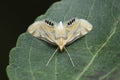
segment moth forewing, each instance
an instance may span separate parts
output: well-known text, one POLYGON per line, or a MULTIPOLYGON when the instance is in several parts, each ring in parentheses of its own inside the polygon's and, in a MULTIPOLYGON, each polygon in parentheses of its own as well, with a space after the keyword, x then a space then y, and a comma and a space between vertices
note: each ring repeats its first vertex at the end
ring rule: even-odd
POLYGON ((55 44, 54 39, 55 41, 54 36, 53 34, 52 34, 54 30, 54 27, 52 27, 45 23, 45 20, 41 21, 37 21, 33 23, 33 24, 29 26, 27 31, 35 37, 42 40, 49 42, 47 43, 55 44))
POLYGON ((55 44, 60 48, 57 48, 53 54, 49 59, 46 65, 50 64, 48 63, 50 62, 57 51, 59 49, 61 51, 63 51, 64 48, 67 53, 73 66, 74 66, 74 64, 72 60, 72 58, 71 58, 69 53, 65 47, 65 45, 69 44, 73 42, 77 39, 85 35, 92 30, 92 26, 87 20, 75 18, 73 19, 72 19, 65 24, 61 23, 63 22, 61 21, 57 24, 55 24, 52 22, 48 20, 37 21, 35 22, 31 25, 29 27, 27 31, 31 34, 37 38, 38 38, 53 44, 55 44))
POLYGON ((41 22, 42 21, 37 21, 35 22, 28 27, 27 31, 31 34, 36 37, 39 37, 40 35, 39 31, 40 32, 39 26, 40 28, 41 22))
POLYGON ((71 25, 69 25, 66 27, 69 32, 68 33, 67 38, 68 36, 67 41, 67 45, 71 44, 73 42, 77 39, 85 35, 92 30, 92 26, 87 20, 81 19, 76 18, 75 22, 71 25))
POLYGON ((92 26, 88 21, 83 19, 79 19, 79 27, 81 27, 81 34, 84 35, 91 31, 92 30, 92 26))

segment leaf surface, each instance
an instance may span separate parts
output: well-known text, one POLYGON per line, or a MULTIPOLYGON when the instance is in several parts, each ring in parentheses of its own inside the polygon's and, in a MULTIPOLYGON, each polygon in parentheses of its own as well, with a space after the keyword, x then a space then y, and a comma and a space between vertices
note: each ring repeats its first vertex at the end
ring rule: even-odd
POLYGON ((43 19, 47 18, 56 22, 63 21, 63 22, 68 20, 74 17, 76 17, 88 20, 93 26, 93 30, 85 36, 72 43, 71 45, 67 46, 66 47, 70 54, 75 64, 75 67, 72 66, 70 62, 69 58, 65 51, 61 52, 59 50, 47 67, 45 66, 49 58, 55 50, 57 47, 50 44, 46 42, 35 38, 27 32, 20 35, 15 48, 12 49, 10 53, 10 61, 8 66, 7 69, 8 76, 10 80, 120 80, 120 27, 120 0, 67 0, 62 0, 62 1, 54 3, 48 10, 44 15, 40 16, 36 19, 37 21, 43 19))

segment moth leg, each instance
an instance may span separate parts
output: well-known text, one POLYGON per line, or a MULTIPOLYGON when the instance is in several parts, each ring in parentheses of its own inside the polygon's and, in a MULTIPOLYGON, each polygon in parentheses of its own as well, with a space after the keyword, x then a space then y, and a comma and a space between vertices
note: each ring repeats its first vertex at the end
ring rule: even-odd
POLYGON ((72 65, 74 66, 72 67, 75 67, 74 63, 67 49, 64 47, 64 48, 68 55, 72 65))
POLYGON ((46 64, 47 67, 48 65, 54 56, 58 50, 59 49, 58 47, 50 57, 47 63, 46 64))

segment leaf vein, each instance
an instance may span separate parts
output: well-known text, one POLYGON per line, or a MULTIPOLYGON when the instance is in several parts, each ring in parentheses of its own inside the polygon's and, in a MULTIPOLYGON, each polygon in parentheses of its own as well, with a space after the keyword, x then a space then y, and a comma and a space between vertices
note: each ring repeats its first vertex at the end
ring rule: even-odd
MULTIPOLYGON (((30 72, 32 77, 32 80, 36 80, 35 79, 32 69, 31 56, 32 46, 30 46, 29 53, 28 61, 29 65, 30 72)), ((32 42, 31 43, 32 45, 32 42)))
POLYGON ((88 42, 87 39, 87 35, 85 38, 85 44, 87 49, 91 56, 92 54, 93 56, 93 53, 90 49, 87 42, 88 42))
POLYGON ((93 8, 95 4, 95 1, 97 0, 93 0, 93 2, 90 8, 90 10, 88 14, 87 19, 89 18, 92 12, 93 8))
MULTIPOLYGON (((89 63, 88 62, 88 66, 87 64, 86 66, 81 73, 77 76, 76 80, 79 80, 82 76, 87 70, 91 64, 91 63, 94 59, 93 60, 94 56, 93 55, 93 57, 89 63)), ((95 4, 95 1, 97 0, 93 0, 93 2, 91 6, 88 14, 87 19, 90 17, 92 11, 95 4)), ((87 41, 87 36, 85 41, 86 45, 86 46, 89 52, 91 53, 90 49, 89 49, 87 41)))
POLYGON ((111 16, 112 16, 114 20, 116 20, 115 16, 113 14, 113 8, 115 0, 112 1, 111 12, 111 16))
POLYGON ((116 70, 119 68, 115 66, 113 69, 98 79, 100 80, 104 80, 106 78, 116 70))
MULTIPOLYGON (((87 35, 85 38, 85 44, 87 49, 92 56, 93 54, 89 47, 87 41, 88 43, 87 39, 87 35)), ((91 5, 90 10, 88 14, 87 19, 90 17, 92 11, 96 0, 93 0, 92 7, 91 5)))
POLYGON ((114 25, 114 27, 111 33, 107 38, 106 40, 101 46, 95 53, 88 64, 87 64, 83 70, 80 74, 76 79, 77 80, 79 80, 89 68, 92 64, 96 58, 99 52, 106 46, 108 42, 115 33, 117 28, 116 29, 118 22, 118 20, 114 25))

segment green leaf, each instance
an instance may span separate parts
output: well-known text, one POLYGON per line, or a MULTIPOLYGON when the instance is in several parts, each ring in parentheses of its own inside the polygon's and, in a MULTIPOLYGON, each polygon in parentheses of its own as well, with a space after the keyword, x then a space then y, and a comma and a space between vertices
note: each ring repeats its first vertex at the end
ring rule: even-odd
POLYGON ((92 31, 85 36, 72 43, 71 45, 67 46, 66 47, 70 54, 75 64, 75 67, 72 66, 70 62, 69 58, 66 52, 65 51, 61 52, 59 50, 47 67, 45 66, 49 58, 55 50, 57 47, 50 44, 44 41, 40 40, 37 39, 28 33, 27 32, 22 34, 18 39, 16 47, 11 50, 10 55, 10 61, 8 66, 7 69, 8 76, 10 80, 120 80, 120 27, 120 0, 63 0, 61 1, 56 3, 51 6, 45 14, 37 18, 36 20, 40 20, 46 18, 58 22, 62 20, 62 21, 66 21, 74 17, 82 18, 87 20, 94 26, 92 31))

